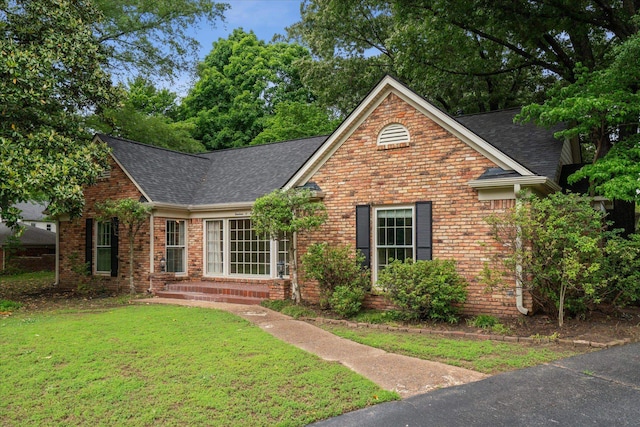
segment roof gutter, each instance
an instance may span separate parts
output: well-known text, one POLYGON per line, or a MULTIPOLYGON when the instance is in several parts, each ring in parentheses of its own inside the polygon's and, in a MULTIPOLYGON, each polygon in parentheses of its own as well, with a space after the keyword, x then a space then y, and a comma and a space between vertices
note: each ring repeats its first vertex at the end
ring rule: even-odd
POLYGON ((556 183, 548 178, 543 176, 523 176, 519 177, 496 178, 488 179, 478 179, 467 182, 473 189, 490 188, 509 188, 513 187, 516 193, 521 190, 522 187, 530 187, 545 188, 553 192, 560 191, 561 187, 556 183), (518 187, 516 192, 516 187, 518 187))
POLYGON ((251 201, 249 202, 227 203, 199 205, 188 205, 159 202, 147 202, 146 204, 153 209, 159 209, 194 212, 204 212, 227 211, 237 209, 244 209, 251 208, 255 202, 251 201))

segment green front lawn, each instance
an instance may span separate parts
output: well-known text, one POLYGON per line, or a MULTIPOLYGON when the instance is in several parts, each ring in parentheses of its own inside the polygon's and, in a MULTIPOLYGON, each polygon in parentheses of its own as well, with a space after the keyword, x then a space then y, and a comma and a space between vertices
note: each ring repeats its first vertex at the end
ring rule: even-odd
POLYGON ((301 425, 380 402, 396 399, 398 395, 386 391, 337 363, 329 363, 274 338, 248 322, 229 313, 208 309, 166 306, 128 306, 119 308, 103 308, 99 311, 21 312, 0 319, 0 417, 3 425, 245 425, 301 425))
POLYGON ((586 349, 579 351, 551 343, 546 345, 529 345, 522 343, 514 343, 443 338, 436 335, 424 335, 413 333, 387 331, 375 329, 353 329, 341 326, 325 324, 322 328, 347 339, 391 352, 461 367, 489 374, 494 374, 537 365, 582 353, 590 350, 586 349))

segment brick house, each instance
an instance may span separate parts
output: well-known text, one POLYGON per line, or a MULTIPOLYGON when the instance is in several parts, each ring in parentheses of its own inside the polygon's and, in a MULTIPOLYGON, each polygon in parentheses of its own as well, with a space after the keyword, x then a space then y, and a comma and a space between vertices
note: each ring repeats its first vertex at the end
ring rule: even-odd
MULTIPOLYGON (((212 296, 203 292, 218 292, 265 298, 283 298, 286 294, 286 282, 277 278, 277 262, 286 260, 286 242, 266 241, 253 233, 249 217, 253 200, 275 189, 306 186, 315 190, 326 206, 329 218, 320 231, 296 236, 300 254, 310 243, 319 241, 355 246, 365 254, 374 280, 390 258, 455 259, 459 270, 470 283, 465 312, 510 315, 526 312, 530 302, 515 284, 512 289, 487 293, 477 278, 490 249, 498 250, 489 237, 484 217, 514 205, 516 192, 525 188, 542 195, 560 190, 558 183, 562 166, 578 162, 579 151, 568 141, 563 144, 553 138, 553 131, 512 123, 518 109, 457 117, 446 114, 390 76, 386 76, 331 135, 195 155, 179 153, 104 135, 95 136, 112 148, 111 169, 97 184, 85 189, 86 205, 82 218, 70 221, 62 217, 59 223, 59 286, 74 286, 73 263, 86 262, 94 279, 111 288, 123 284, 128 270, 125 241, 118 238, 114 221, 97 222, 94 205, 97 200, 128 197, 147 202, 152 208, 151 218, 138 236, 134 263, 138 290, 176 296, 178 292, 202 299, 212 296), (217 283, 221 290, 207 289, 217 283)), ((317 300, 317 290, 312 282, 301 282, 303 300, 317 300)), ((375 294, 367 302, 373 305, 383 303, 375 294)))

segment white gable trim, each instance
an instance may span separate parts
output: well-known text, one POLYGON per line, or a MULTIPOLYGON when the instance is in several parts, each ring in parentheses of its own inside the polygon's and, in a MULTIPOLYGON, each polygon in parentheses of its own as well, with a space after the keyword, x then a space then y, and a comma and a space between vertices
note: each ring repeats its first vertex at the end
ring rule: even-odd
MULTIPOLYGON (((110 153, 110 156, 125 174, 129 179, 136 187, 145 198, 148 202, 152 202, 152 199, 146 194, 142 188, 130 174, 126 169, 118 160, 113 154, 114 153, 110 153)), ((94 142, 97 140, 104 144, 106 144, 97 134, 94 138, 94 142)))
POLYGON ((289 181, 283 188, 287 189, 296 186, 304 185, 340 147, 376 108, 392 93, 396 95, 478 152, 505 170, 513 170, 524 176, 534 176, 535 174, 519 163, 496 148, 458 122, 452 117, 427 101, 392 77, 386 76, 379 83, 315 153, 289 181))

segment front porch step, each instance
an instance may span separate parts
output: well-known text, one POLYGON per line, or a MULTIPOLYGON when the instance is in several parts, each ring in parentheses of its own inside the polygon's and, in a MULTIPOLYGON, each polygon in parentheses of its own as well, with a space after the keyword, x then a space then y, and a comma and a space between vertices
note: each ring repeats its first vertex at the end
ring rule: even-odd
POLYGON ((169 283, 165 286, 165 290, 156 292, 156 296, 163 298, 171 298, 202 301, 234 303, 237 304, 258 305, 264 300, 269 299, 269 289, 267 285, 261 284, 239 283, 203 282, 178 282, 176 283, 169 283))

